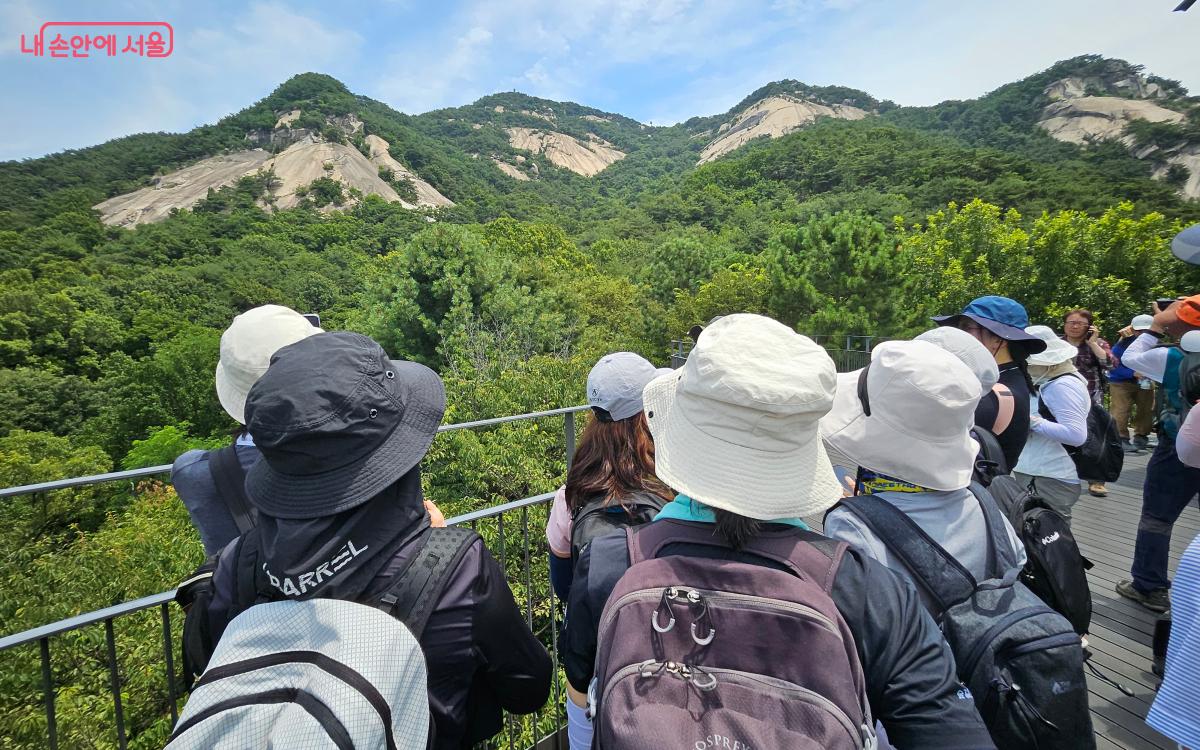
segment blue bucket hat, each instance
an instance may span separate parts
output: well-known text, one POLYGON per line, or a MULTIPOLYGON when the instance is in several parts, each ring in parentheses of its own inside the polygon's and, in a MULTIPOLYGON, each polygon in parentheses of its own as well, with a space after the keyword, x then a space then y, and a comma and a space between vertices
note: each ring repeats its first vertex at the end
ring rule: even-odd
POLYGON ((1046 343, 1035 336, 1028 334, 1025 330, 1030 324, 1026 310, 1021 304, 1007 297, 990 295, 977 298, 969 303, 960 313, 931 318, 940 325, 956 325, 959 319, 963 317, 969 318, 999 337, 1010 342, 1021 342, 1025 350, 1030 354, 1042 352, 1046 347, 1046 343))

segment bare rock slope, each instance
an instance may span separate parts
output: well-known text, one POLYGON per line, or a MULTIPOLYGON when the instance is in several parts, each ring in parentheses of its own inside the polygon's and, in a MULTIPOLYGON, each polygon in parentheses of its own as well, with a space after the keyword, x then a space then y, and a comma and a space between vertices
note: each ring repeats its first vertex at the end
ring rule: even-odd
MULTIPOLYGON (((364 195, 377 195, 388 201, 401 203, 405 208, 435 208, 454 205, 450 200, 390 156, 387 141, 375 135, 368 135, 365 140, 370 152, 369 158, 351 145, 326 141, 306 131, 289 131, 298 139, 275 156, 261 147, 211 157, 157 179, 154 185, 109 199, 95 206, 105 224, 130 226, 165 219, 173 209, 189 209, 213 190, 236 183, 240 178, 271 170, 274 175, 264 207, 283 209, 295 207, 302 201, 301 191, 317 179, 328 177, 364 195), (415 204, 403 200, 393 187, 379 175, 381 166, 390 169, 396 178, 411 180, 417 196, 415 204)), ((280 116, 278 128, 287 128, 299 115, 297 111, 280 116)), ((361 123, 337 123, 354 133, 361 127, 361 123)), ((351 205, 358 200, 352 196, 342 206, 351 205)))
POLYGON ((544 154, 551 163, 585 176, 593 176, 627 155, 616 147, 593 134, 586 142, 564 133, 521 127, 513 127, 507 129, 510 144, 513 148, 544 154))
POLYGON ((858 120, 868 116, 869 112, 854 106, 840 104, 828 105, 801 99, 786 95, 774 95, 761 100, 737 115, 731 123, 727 123, 719 129, 717 137, 705 146, 697 163, 703 164, 714 160, 761 136, 779 137, 811 123, 821 116, 850 120, 858 120))
POLYGON ((1179 193, 1186 198, 1200 198, 1200 144, 1187 143, 1165 150, 1153 145, 1140 147, 1127 129, 1133 121, 1142 120, 1157 123, 1182 124, 1187 117, 1181 112, 1163 105, 1170 103, 1170 94, 1158 83, 1148 80, 1135 71, 1116 67, 1104 74, 1083 77, 1073 76, 1050 83, 1043 92, 1050 102, 1042 111, 1038 126, 1055 139, 1084 146, 1101 141, 1120 141, 1139 159, 1150 159, 1154 164, 1152 176, 1157 179, 1165 179, 1175 165, 1186 168, 1188 176, 1179 188, 1179 193))

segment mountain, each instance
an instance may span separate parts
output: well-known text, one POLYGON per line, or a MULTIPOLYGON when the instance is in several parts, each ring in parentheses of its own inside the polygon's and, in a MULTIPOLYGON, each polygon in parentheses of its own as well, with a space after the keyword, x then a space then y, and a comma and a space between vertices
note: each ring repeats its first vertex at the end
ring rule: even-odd
POLYGON ((724 114, 693 118, 672 127, 657 127, 576 103, 552 101, 514 92, 490 95, 469 105, 412 116, 351 92, 334 78, 311 73, 295 76, 259 102, 214 124, 182 134, 143 134, 38 159, 0 164, 1 226, 25 227, 45 213, 46 199, 56 193, 75 203, 88 199, 108 225, 128 226, 161 220, 175 210, 192 208, 237 189, 264 209, 310 206, 323 211, 349 208, 370 195, 420 211, 444 211, 460 205, 464 216, 482 220, 492 216, 587 204, 596 186, 613 199, 636 200, 665 176, 679 176, 824 121, 876 121, 904 129, 932 132, 971 147, 995 148, 1049 163, 1086 165, 1133 180, 1151 178, 1165 182, 1185 198, 1200 198, 1200 102, 1175 81, 1144 74, 1139 65, 1082 55, 972 100, 946 102, 930 107, 900 107, 855 89, 782 80, 759 88, 724 114))

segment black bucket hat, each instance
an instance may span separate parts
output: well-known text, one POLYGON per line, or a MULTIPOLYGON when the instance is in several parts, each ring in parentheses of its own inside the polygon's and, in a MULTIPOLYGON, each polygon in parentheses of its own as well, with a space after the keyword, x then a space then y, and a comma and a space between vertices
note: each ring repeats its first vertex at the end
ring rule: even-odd
POLYGON ((245 486, 252 503, 266 514, 279 518, 302 519, 328 516, 353 508, 372 498, 413 468, 427 452, 442 418, 446 404, 444 387, 437 373, 415 362, 391 360, 376 341, 355 332, 334 332, 315 335, 278 350, 267 371, 250 390, 246 403, 246 424, 264 458, 249 470, 245 486))

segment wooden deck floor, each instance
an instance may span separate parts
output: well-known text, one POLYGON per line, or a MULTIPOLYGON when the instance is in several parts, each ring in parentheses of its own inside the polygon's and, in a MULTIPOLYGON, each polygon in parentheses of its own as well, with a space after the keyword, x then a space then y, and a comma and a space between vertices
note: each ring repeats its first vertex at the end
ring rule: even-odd
MULTIPOLYGON (((1149 453, 1126 456, 1125 470, 1119 482, 1109 484, 1109 497, 1097 498, 1085 493, 1074 509, 1072 529, 1082 552, 1095 566, 1088 574, 1092 592, 1094 611, 1089 641, 1094 663, 1114 680, 1132 690, 1136 694, 1130 698, 1088 672, 1091 708, 1098 749, 1103 750, 1118 748, 1133 750, 1176 750, 1175 744, 1145 724, 1144 719, 1152 702, 1159 680, 1150 672, 1152 636, 1156 615, 1117 595, 1113 588, 1116 582, 1129 576, 1141 505, 1142 487, 1149 453)), ((1200 510, 1195 503, 1189 506, 1175 526, 1170 557, 1170 569, 1173 576, 1181 554, 1200 530, 1200 510)))
MULTIPOLYGON (((1096 565, 1089 573, 1094 605, 1092 631, 1089 637, 1094 662, 1116 680, 1135 692, 1135 697, 1128 697, 1089 674, 1092 713, 1098 748, 1162 748, 1174 750, 1177 745, 1143 723, 1159 680, 1149 672, 1152 635, 1156 615, 1117 595, 1113 588, 1116 582, 1129 576, 1141 504, 1142 488, 1148 454, 1127 457, 1125 470, 1119 482, 1110 484, 1108 498, 1095 498, 1085 494, 1075 508, 1072 528, 1083 554, 1096 565)), ((1169 564, 1172 576, 1183 551, 1200 530, 1200 511, 1193 502, 1175 525, 1169 564)))

